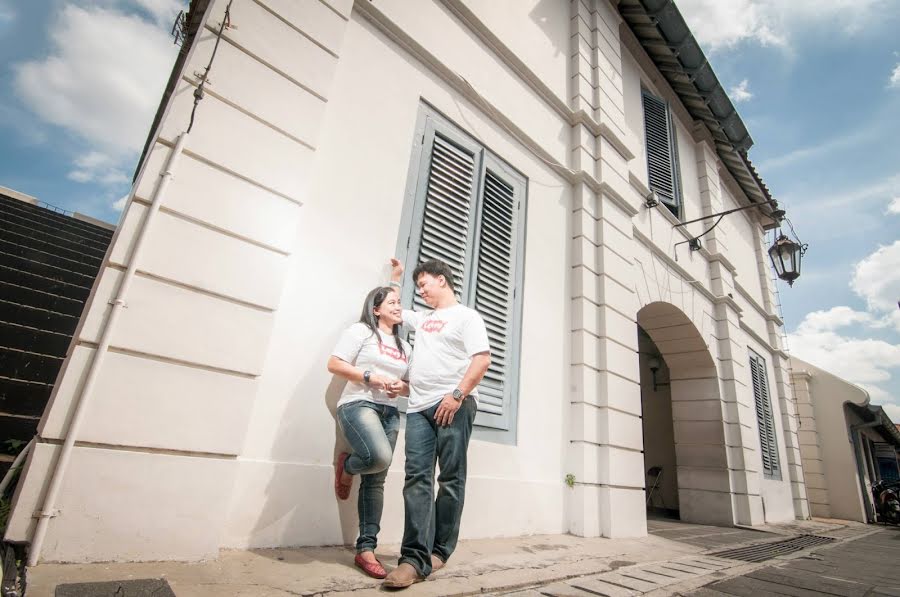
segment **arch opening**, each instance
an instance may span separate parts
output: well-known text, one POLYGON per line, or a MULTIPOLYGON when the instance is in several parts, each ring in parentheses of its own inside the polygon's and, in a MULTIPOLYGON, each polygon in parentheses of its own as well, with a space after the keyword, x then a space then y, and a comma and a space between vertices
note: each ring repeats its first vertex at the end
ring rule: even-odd
POLYGON ((668 303, 654 302, 643 307, 637 315, 644 451, 648 515, 670 517, 701 524, 733 525, 735 521, 725 422, 718 373, 712 354, 697 327, 680 309, 668 303))

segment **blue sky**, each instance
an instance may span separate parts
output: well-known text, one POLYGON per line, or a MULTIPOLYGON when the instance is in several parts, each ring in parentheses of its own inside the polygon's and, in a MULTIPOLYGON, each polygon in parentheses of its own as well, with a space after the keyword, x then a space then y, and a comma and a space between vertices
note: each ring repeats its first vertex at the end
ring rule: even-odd
POLYGON ((900 422, 900 202, 900 46, 900 2, 892 0, 677 0, 677 4, 702 44, 722 84, 726 87, 756 142, 749 155, 775 197, 784 204, 801 240, 809 245, 801 277, 792 288, 778 284, 792 353, 868 389, 874 403, 882 403, 896 422, 900 422))
MULTIPOLYGON (((676 1, 756 140, 750 155, 775 197, 785 205, 801 239, 810 244, 801 279, 792 288, 780 287, 791 352, 864 387, 900 422, 900 169, 900 17, 899 0, 680 0, 676 1)), ((0 0, 0 55, 5 56, 0 89, 0 183, 66 209, 115 222, 177 50, 168 33, 175 15, 188 0, 0 0)))
POLYGON ((4 141, 0 147, 0 184, 69 210, 116 222, 120 212, 113 205, 128 192, 135 165, 178 50, 169 34, 174 17, 188 0, 95 0, 91 1, 37 0, 0 0, 0 54, 5 57, 0 88, 0 132, 4 141))

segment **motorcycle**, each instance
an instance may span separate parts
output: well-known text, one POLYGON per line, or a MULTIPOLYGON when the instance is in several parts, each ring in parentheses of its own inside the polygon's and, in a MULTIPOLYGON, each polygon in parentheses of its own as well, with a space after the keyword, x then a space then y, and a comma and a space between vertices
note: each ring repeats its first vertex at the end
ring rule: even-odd
POLYGON ((876 510, 876 521, 900 525, 900 481, 890 481, 880 480, 872 486, 872 494, 874 499, 876 510))

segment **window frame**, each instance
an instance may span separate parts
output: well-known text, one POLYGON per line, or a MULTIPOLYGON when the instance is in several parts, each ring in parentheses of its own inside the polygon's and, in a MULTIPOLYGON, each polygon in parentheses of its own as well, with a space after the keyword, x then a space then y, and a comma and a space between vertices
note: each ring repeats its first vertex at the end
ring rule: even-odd
MULTIPOLYGON (((478 271, 479 237, 484 205, 483 197, 486 173, 489 168, 495 176, 514 187, 514 198, 519 213, 513 231, 515 250, 511 256, 513 270, 510 281, 513 292, 512 309, 507 330, 508 338, 507 369, 504 374, 504 393, 509 395, 501 416, 479 410, 474 423, 483 436, 505 443, 515 442, 520 388, 523 296, 527 215, 528 178, 429 104, 423 102, 420 108, 413 141, 396 254, 406 269, 405 277, 411 275, 418 253, 425 213, 424 197, 427 191, 434 139, 437 134, 464 151, 471 152, 475 157, 475 179, 470 197, 470 219, 465 252, 465 274, 456 294, 461 303, 474 308, 478 271)), ((402 285, 401 298, 404 308, 413 308, 415 286, 407 277, 402 285)), ((405 399, 401 404, 401 411, 406 412, 405 399)))

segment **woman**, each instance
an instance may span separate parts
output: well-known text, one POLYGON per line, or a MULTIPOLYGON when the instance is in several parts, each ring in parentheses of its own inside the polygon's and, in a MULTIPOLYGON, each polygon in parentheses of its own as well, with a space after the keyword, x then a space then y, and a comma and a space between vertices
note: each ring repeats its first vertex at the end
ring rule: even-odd
POLYGON ((391 460, 400 425, 397 395, 408 395, 408 385, 404 380, 408 370, 410 345, 399 337, 402 320, 402 308, 397 290, 389 287, 377 287, 366 298, 360 320, 345 330, 333 351, 328 363, 328 371, 348 380, 338 403, 337 418, 342 431, 351 447, 352 453, 340 453, 336 465, 334 485, 338 499, 348 499, 354 475, 361 475, 358 505, 360 531, 356 546, 355 564, 373 578, 384 578, 387 573, 374 554, 383 506, 384 483, 391 460))

